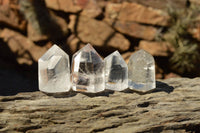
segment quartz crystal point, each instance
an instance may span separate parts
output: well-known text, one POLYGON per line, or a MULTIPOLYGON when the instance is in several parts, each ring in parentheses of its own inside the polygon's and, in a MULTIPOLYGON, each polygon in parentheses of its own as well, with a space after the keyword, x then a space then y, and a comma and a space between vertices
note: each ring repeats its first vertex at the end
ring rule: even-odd
POLYGON ((105 65, 105 75, 106 89, 114 90, 117 91, 121 91, 127 88, 128 88, 128 68, 126 63, 118 51, 115 51, 104 59, 105 65))
POLYGON ((95 50, 90 44, 87 44, 87 45, 75 53, 72 58, 72 87, 74 91, 79 91, 93 93, 99 92, 104 90, 105 88, 104 66, 104 62, 103 61, 99 55, 95 50))
POLYGON ((134 89, 139 91, 143 91, 144 92, 155 88, 156 84, 155 83, 155 65, 153 56, 148 53, 147 52, 143 50, 140 50, 138 51, 132 55, 131 56, 128 63, 128 76, 129 82, 128 84, 130 89, 134 89))
POLYGON ((54 45, 39 59, 38 63, 39 67, 38 69, 39 81, 39 90, 48 93, 53 93, 66 92, 70 90, 70 74, 69 57, 65 52, 56 45, 54 45))

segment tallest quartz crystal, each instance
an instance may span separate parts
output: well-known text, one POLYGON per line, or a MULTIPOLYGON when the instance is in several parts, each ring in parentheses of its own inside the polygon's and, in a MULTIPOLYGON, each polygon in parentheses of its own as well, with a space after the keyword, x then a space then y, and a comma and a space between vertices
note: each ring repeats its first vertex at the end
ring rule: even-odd
POLYGON ((105 89, 104 70, 104 63, 102 59, 92 46, 89 44, 87 44, 87 45, 78 51, 73 55, 72 62, 72 86, 73 90, 78 91, 94 93, 102 91, 105 89))

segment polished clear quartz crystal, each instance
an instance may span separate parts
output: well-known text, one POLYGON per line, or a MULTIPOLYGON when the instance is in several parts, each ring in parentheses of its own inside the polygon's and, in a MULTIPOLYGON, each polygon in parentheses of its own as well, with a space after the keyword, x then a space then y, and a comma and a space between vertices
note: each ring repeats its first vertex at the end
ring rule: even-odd
POLYGON ((38 64, 39 86, 39 90, 48 93, 53 93, 66 92, 70 90, 70 74, 69 57, 65 52, 56 45, 54 45, 39 59, 38 64))
POLYGON ((128 68, 126 63, 118 51, 115 51, 104 59, 105 65, 105 75, 106 89, 114 90, 117 91, 121 91, 127 88, 128 88, 128 68))
POLYGON ((128 63, 128 71, 129 87, 130 89, 134 89, 140 91, 147 91, 155 88, 156 84, 155 83, 155 65, 153 56, 148 53, 147 52, 143 50, 140 50, 138 51, 132 55, 131 56, 128 63))
POLYGON ((72 87, 74 91, 78 91, 94 93, 102 91, 105 89, 105 85, 104 68, 104 63, 100 56, 90 44, 87 44, 87 45, 74 54, 72 60, 72 87))

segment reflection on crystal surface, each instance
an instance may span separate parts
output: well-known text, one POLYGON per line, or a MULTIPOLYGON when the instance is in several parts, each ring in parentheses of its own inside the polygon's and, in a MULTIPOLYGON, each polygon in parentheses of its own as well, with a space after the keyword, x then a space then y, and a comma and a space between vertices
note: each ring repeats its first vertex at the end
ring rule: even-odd
POLYGON ((124 60, 121 56, 119 52, 117 51, 115 51, 104 59, 105 65, 105 75, 106 89, 109 89, 117 91, 121 91, 127 88, 128 88, 128 70, 126 62, 124 60))
POLYGON ((72 84, 73 90, 78 91, 89 92, 94 93, 102 91, 105 89, 104 70, 104 63, 100 56, 90 44, 87 44, 87 45, 74 54, 72 60, 72 84))
POLYGON ((143 50, 139 50, 130 57, 128 64, 128 76, 129 82, 128 84, 130 89, 135 89, 139 91, 147 91, 155 88, 156 84, 155 83, 155 65, 153 56, 148 53, 147 52, 143 50))
POLYGON ((70 75, 69 56, 61 49, 56 45, 54 45, 39 59, 38 64, 39 66, 38 70, 39 78, 39 89, 44 92, 51 93, 61 92, 65 92, 70 90, 70 75))

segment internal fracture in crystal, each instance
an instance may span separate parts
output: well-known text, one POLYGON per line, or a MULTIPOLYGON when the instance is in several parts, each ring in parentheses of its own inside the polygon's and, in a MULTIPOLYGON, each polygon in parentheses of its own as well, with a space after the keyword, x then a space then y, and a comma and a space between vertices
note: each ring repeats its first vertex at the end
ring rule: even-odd
POLYGON ((128 63, 128 76, 129 82, 128 84, 130 89, 134 89, 140 91, 147 91, 155 88, 156 87, 155 78, 155 63, 153 56, 148 53, 147 52, 143 50, 140 50, 138 51, 132 55, 131 56, 128 63))
POLYGON ((87 44, 87 45, 75 53, 72 58, 72 68, 71 66, 72 72, 72 87, 74 91, 78 91, 94 93, 102 91, 105 89, 104 67, 104 62, 99 55, 95 50, 90 44, 87 44))
POLYGON ((54 45, 39 59, 38 64, 39 86, 40 91, 46 92, 49 93, 53 93, 66 92, 70 90, 70 73, 69 56, 61 49, 56 45, 54 45))
POLYGON ((128 88, 128 68, 126 63, 118 51, 115 51, 104 59, 105 65, 105 75, 106 89, 114 90, 117 91, 121 91, 127 88, 128 88))

